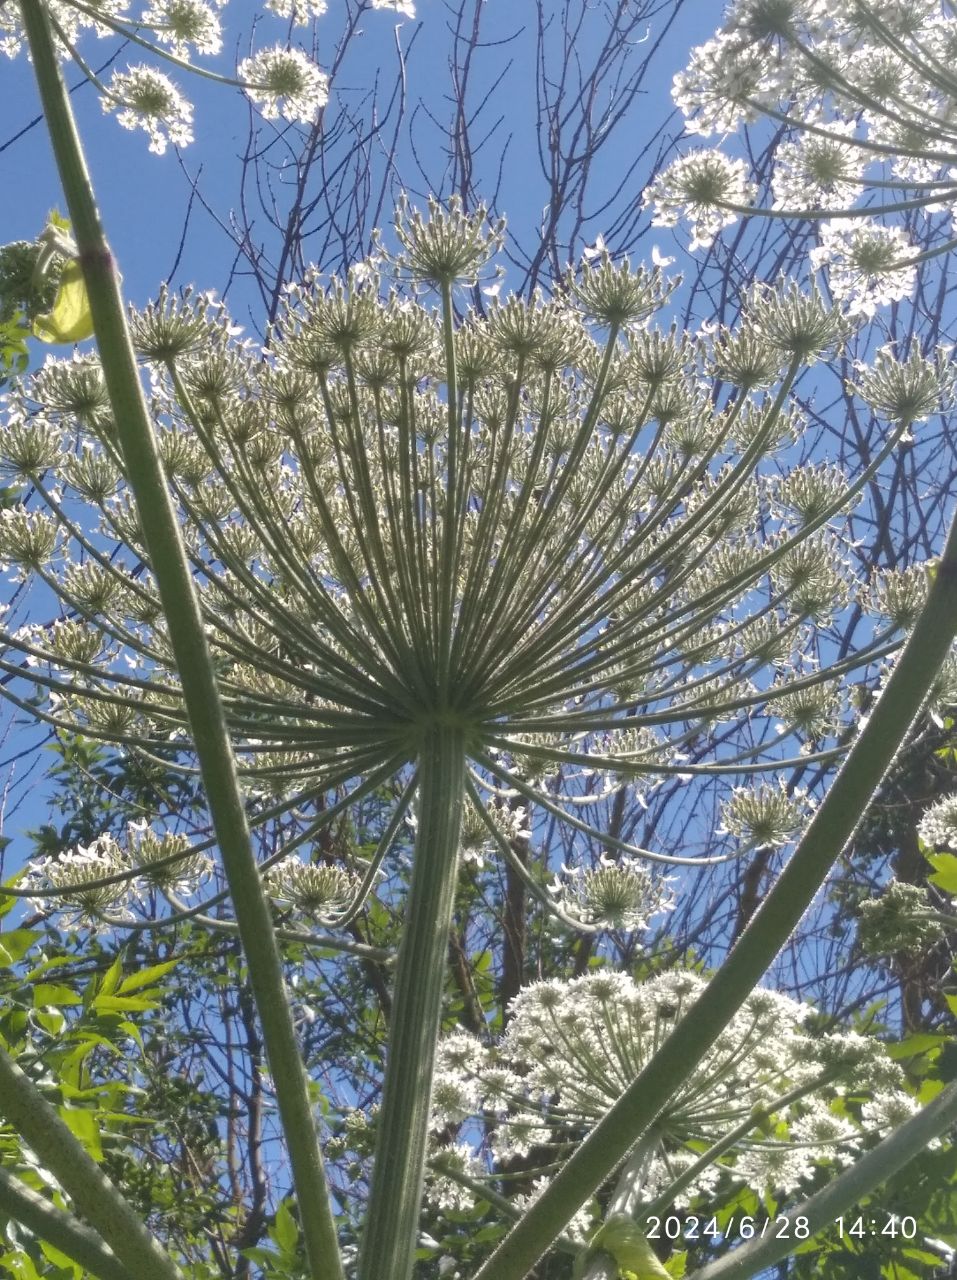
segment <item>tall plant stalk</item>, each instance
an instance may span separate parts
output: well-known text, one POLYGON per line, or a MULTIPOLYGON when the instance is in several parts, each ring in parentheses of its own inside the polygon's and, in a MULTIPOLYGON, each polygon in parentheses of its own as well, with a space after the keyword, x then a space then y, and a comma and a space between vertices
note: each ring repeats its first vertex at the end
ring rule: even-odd
POLYGON ((461 727, 438 724, 426 730, 419 760, 419 805, 413 869, 395 984, 386 1073, 377 1136, 377 1153, 360 1259, 359 1280, 405 1280, 411 1273, 424 1176, 432 1077, 440 1024, 449 935, 457 876, 466 764, 464 737, 461 727))
POLYGON ((957 520, 955 516, 923 610, 872 713, 784 871, 702 996, 658 1051, 476 1275, 475 1280, 522 1280, 590 1195, 599 1187, 647 1130, 666 1101, 693 1072, 785 944, 856 829, 925 702, 957 632, 957 520))
POLYGON ((268 902, 258 873, 225 720, 187 558, 168 491, 139 376, 113 258, 102 225, 66 87, 59 70, 51 28, 42 0, 22 0, 21 9, 43 108, 83 270, 102 365, 126 469, 162 601, 205 789, 241 936, 290 1157, 312 1280, 342 1280, 343 1274, 308 1082, 296 1039, 268 902))

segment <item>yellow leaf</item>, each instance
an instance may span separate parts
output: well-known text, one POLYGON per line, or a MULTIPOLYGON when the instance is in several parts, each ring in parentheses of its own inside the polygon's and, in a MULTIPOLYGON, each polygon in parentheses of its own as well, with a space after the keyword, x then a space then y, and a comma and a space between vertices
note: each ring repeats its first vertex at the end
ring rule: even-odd
POLYGON ((55 302, 50 312, 36 317, 33 323, 34 336, 47 343, 75 343, 91 336, 94 331, 86 288, 79 260, 75 259, 68 262, 61 275, 55 302))

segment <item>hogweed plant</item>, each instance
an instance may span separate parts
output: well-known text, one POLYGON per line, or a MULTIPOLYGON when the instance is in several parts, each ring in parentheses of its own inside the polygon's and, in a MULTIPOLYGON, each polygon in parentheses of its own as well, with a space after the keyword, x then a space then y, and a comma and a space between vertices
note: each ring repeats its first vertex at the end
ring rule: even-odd
MULTIPOLYGON (((884 450, 853 482, 828 466, 771 467, 773 451, 800 426, 789 394, 800 369, 840 345, 850 328, 842 312, 792 289, 754 291, 740 329, 693 340, 652 324, 670 289, 660 272, 594 259, 569 275, 563 297, 495 303, 484 317, 455 314, 455 285, 489 272, 502 232, 457 207, 396 217, 398 251, 323 287, 315 280, 292 290, 266 351, 241 340, 223 309, 202 295, 168 296, 131 318, 133 341, 149 373, 150 415, 192 573, 202 586, 200 612, 241 783, 259 821, 334 794, 296 843, 304 843, 373 788, 397 778, 400 798, 370 867, 308 866, 288 847, 260 867, 267 894, 308 909, 330 928, 359 911, 403 818, 415 818, 415 856, 402 942, 362 1274, 407 1276, 417 1227, 452 897, 469 825, 520 874, 545 907, 575 928, 637 927, 666 893, 645 868, 694 862, 609 838, 590 826, 580 777, 601 774, 612 785, 711 770, 735 779, 804 762, 836 724, 835 681, 893 648, 899 631, 891 579, 860 597, 880 614, 871 646, 822 672, 814 664, 818 634, 854 594, 841 560, 841 517, 917 417, 933 410, 947 383, 934 362, 883 360, 859 375, 860 390, 892 416, 884 450), (605 866, 567 870, 549 893, 513 850, 516 835, 534 836, 525 813, 553 815, 608 845, 605 866), (707 765, 688 764, 687 747, 731 716, 771 743, 707 765), (790 759, 782 749, 797 732, 813 746, 790 759)), ((145 757, 182 763, 189 753, 189 722, 151 552, 142 531, 99 358, 48 362, 7 401, 0 457, 29 500, 0 515, 0 554, 19 584, 60 598, 62 618, 3 629, 8 694, 57 730, 119 743, 145 757)), ((200 887, 207 851, 149 829, 38 865, 23 891, 120 926, 142 881, 170 902, 169 921, 203 911, 181 897, 200 887)), ((728 847, 712 861, 793 840, 808 807, 800 792, 762 781, 730 790, 723 814, 728 847)))
POLYGON ((665 170, 645 193, 658 224, 691 223, 694 247, 710 244, 721 230, 743 214, 817 220, 818 244, 811 252, 811 267, 826 272, 830 293, 851 311, 872 316, 880 306, 912 296, 919 262, 957 247, 952 226, 941 231, 930 248, 922 248, 895 216, 919 210, 951 220, 955 193, 957 79, 953 71, 957 42, 957 16, 948 0, 850 0, 736 0, 726 8, 723 25, 714 38, 694 50, 688 68, 675 77, 673 94, 690 134, 704 138, 722 134, 732 146, 735 131, 764 117, 788 130, 773 153, 770 208, 757 206, 746 160, 708 146, 690 151, 665 170))
MULTIPOLYGON (((676 1091, 622 1167, 607 1201, 606 1224, 617 1215, 648 1231, 649 1220, 696 1206, 722 1203, 741 1185, 778 1204, 807 1184, 822 1165, 840 1168, 853 1163, 861 1148, 917 1110, 912 1098, 900 1088, 903 1075, 875 1041, 849 1033, 813 1034, 806 1028, 814 1010, 776 992, 758 989, 751 993, 709 1049, 695 1074, 676 1091)), ((506 1035, 491 1046, 464 1032, 445 1037, 440 1043, 432 1112, 433 1130, 447 1139, 434 1154, 426 1197, 440 1209, 467 1210, 488 1193, 490 1167, 496 1172, 491 1185, 518 1186, 540 1195, 552 1172, 617 1099, 691 1004, 706 997, 707 980, 695 972, 675 970, 637 981, 622 973, 594 973, 574 980, 547 980, 530 986, 512 1002, 506 1035), (448 1141, 448 1134, 481 1134, 481 1140, 448 1141)), ((582 1250, 594 1232, 594 1202, 573 1221, 565 1235, 582 1250)), ((591 1280, 604 1276, 604 1260, 585 1255, 583 1273, 591 1280)), ((514 1215, 529 1192, 523 1189, 510 1206, 514 1215)))
MULTIPOLYGON (((948 652, 957 622, 956 534, 944 549, 915 622, 911 584, 890 577, 861 594, 842 567, 841 518, 890 453, 950 390, 940 361, 888 352, 857 375, 856 391, 889 421, 885 445, 861 475, 772 464, 773 449, 801 427, 791 396, 802 368, 838 349, 853 322, 815 293, 784 286, 753 291, 738 330, 694 338, 653 325, 670 287, 660 273, 597 255, 569 275, 559 297, 493 304, 485 317, 460 312, 457 289, 491 269, 502 231, 457 206, 397 216, 395 250, 325 286, 313 279, 292 290, 265 351, 241 340, 222 309, 203 296, 163 296, 128 324, 56 58, 53 28, 42 5, 25 0, 21 11, 87 285, 99 355, 49 363, 5 402, 2 454, 24 497, 0 522, 0 552, 23 595, 60 599, 60 617, 5 626, 4 693, 54 729, 100 739, 201 773, 213 827, 208 849, 147 827, 39 867, 19 892, 119 926, 145 883, 169 920, 205 913, 206 854, 216 845, 235 921, 205 920, 239 931, 262 1027, 313 1280, 344 1275, 313 1112, 286 994, 269 899, 298 904, 332 931, 361 909, 406 817, 415 832, 369 1204, 357 1272, 359 1280, 406 1280, 411 1275, 425 1168, 449 926, 463 842, 508 860, 543 905, 575 929, 638 925, 669 893, 645 868, 696 862, 628 844, 591 828, 586 793, 596 777, 614 787, 706 772, 738 784, 725 806, 723 858, 792 841, 800 831, 802 797, 779 782, 791 765, 831 756, 817 747, 842 719, 834 682, 895 650, 906 600, 914 629, 853 748, 776 885, 725 964, 631 1077, 478 1275, 519 1280, 642 1139, 669 1099, 679 1097, 794 927, 854 828, 948 652), (370 864, 312 868, 297 851, 360 799, 393 779, 398 799, 370 864), (515 835, 534 842, 539 817, 603 842, 611 861, 551 894, 514 853, 515 835), (853 599, 880 614, 868 647, 821 670, 817 634, 853 599), (257 866, 248 828, 295 809, 316 814, 298 840, 257 866), (697 763, 688 756, 727 717, 747 725, 753 745, 697 763), (788 756, 796 730, 809 748, 788 756)), ((127 1272, 150 1279, 181 1274, 27 1077, 0 1052, 0 1110, 58 1181, 76 1212, 56 1209, 57 1238, 90 1257, 87 1222, 127 1272)), ((870 1179, 886 1176, 911 1139, 865 1165, 870 1179)), ((36 1222, 34 1209, 7 1187, 4 1202, 36 1222)), ((949 1093, 932 1120, 944 1127, 955 1105, 949 1093)))

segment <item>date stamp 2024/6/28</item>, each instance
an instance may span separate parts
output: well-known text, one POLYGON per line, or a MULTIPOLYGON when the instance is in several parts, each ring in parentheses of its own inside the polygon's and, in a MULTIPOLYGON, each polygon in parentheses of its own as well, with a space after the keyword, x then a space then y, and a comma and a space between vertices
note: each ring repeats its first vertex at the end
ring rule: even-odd
MULTIPOLYGON (((723 1222, 716 1216, 707 1217, 670 1215, 666 1217, 648 1216, 645 1225, 645 1234, 648 1239, 666 1239, 671 1241, 721 1238, 747 1240, 768 1237, 805 1240, 812 1234, 809 1221, 805 1216, 780 1214, 773 1217, 760 1218, 752 1215, 732 1216, 723 1222)), ((869 1236, 886 1236, 911 1240, 919 1233, 916 1221, 912 1216, 876 1215, 837 1216, 833 1222, 840 1237, 863 1238, 869 1236)))

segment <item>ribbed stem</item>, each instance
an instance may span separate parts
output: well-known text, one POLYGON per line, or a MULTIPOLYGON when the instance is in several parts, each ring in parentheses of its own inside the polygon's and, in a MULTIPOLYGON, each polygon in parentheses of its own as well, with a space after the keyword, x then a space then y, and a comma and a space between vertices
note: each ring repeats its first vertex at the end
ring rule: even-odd
MULTIPOLYGON (((649 1168, 659 1146, 658 1136, 650 1130, 637 1144, 625 1163, 609 1201, 606 1213, 606 1221, 616 1217, 633 1219, 640 1203, 649 1168)), ((605 1249, 599 1249, 587 1265, 582 1280, 618 1280, 620 1268, 617 1261, 605 1249)))
POLYGON ((411 881, 397 969, 383 1098, 377 1126, 376 1154, 368 1214, 360 1255, 359 1280, 410 1280, 422 1194, 435 1050, 440 1028, 449 934, 456 886, 465 776, 464 734, 460 728, 435 725, 423 739, 419 759, 418 824, 411 881))
MULTIPOLYGON (((312 1280, 343 1280, 335 1223, 331 1210, 308 1083, 297 1044, 269 907, 258 874, 228 734, 194 585, 162 468, 128 330, 116 269, 102 226, 69 99, 59 68, 47 14, 39 0, 20 0, 23 18, 43 107, 86 282, 102 366, 127 474, 162 602, 211 815, 243 945, 292 1168, 312 1280)), ((57 1174, 56 1161, 48 1165, 57 1174)))
POLYGON ((955 518, 923 610, 870 717, 781 876, 705 992, 575 1154, 475 1276, 473 1280, 522 1280, 580 1207, 645 1132, 671 1096, 687 1080, 766 971, 799 922, 842 850, 847 845, 926 699, 957 631, 957 522, 955 518))

